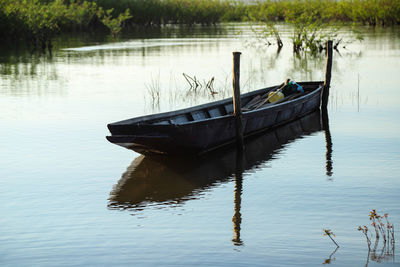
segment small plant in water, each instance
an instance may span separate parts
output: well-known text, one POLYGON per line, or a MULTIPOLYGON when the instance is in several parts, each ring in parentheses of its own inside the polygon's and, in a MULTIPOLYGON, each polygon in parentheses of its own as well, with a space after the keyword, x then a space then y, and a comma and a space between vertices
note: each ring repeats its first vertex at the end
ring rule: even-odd
POLYGON ((150 97, 150 101, 153 108, 159 108, 160 106, 160 97, 161 93, 160 78, 160 74, 158 74, 158 77, 151 77, 151 81, 150 83, 145 85, 147 89, 148 94, 150 97))
POLYGON ((367 244, 368 245, 368 249, 370 250, 371 242, 371 240, 368 235, 368 230, 369 230, 367 226, 364 225, 363 227, 361 226, 358 227, 358 231, 360 231, 365 235, 367 244))
POLYGON ((367 265, 370 257, 372 261, 380 262, 385 259, 389 259, 394 257, 395 241, 394 232, 394 228, 393 224, 389 222, 388 218, 389 216, 387 212, 383 216, 379 215, 374 208, 369 215, 369 219, 373 222, 370 224, 374 227, 375 233, 375 241, 374 246, 375 247, 371 248, 372 241, 372 234, 369 234, 369 230, 367 226, 359 226, 357 231, 360 231, 365 235, 368 248, 367 265), (377 250, 379 243, 380 237, 382 237, 382 246, 380 251, 378 253, 377 250))
POLYGON ((212 96, 218 93, 213 88, 214 81, 214 77, 213 77, 209 80, 208 81, 204 80, 201 82, 195 77, 197 76, 193 76, 193 78, 187 74, 183 73, 183 75, 186 80, 189 84, 190 85, 190 89, 188 90, 192 90, 192 88, 195 92, 197 89, 198 88, 203 88, 208 89, 210 93, 212 96))
POLYGON ((339 246, 336 241, 332 238, 332 236, 335 237, 335 234, 329 229, 323 229, 324 234, 322 235, 327 236, 328 236, 337 247, 339 247, 339 246))

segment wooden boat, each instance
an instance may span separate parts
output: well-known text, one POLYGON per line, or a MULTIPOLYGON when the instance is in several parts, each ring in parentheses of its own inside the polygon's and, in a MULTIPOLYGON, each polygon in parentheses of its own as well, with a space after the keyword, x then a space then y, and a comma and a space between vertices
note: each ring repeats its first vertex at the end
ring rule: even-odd
POLYGON ((178 158, 153 155, 149 156, 138 156, 128 167, 110 193, 108 208, 111 209, 139 211, 149 206, 160 206, 179 205, 189 200, 198 198, 206 190, 222 183, 230 181, 234 173, 237 178, 238 172, 246 172, 251 171, 263 165, 276 157, 278 152, 288 144, 306 136, 322 131, 320 112, 318 110, 301 118, 276 128, 250 137, 245 140, 245 151, 238 157, 235 146, 228 146, 194 158, 190 157, 178 158))
MULTIPOLYGON (((228 144, 234 142, 236 137, 235 126, 235 119, 233 115, 233 102, 231 98, 180 110, 138 117, 108 124, 108 128, 111 133, 107 138, 110 142, 135 151, 142 154, 152 154, 156 153, 174 155, 200 154, 228 144)), ((320 108, 323 81, 316 82, 298 82, 306 91, 302 94, 290 95, 275 103, 266 103, 254 109, 245 109, 253 100, 264 98, 271 91, 281 86, 274 86, 258 90, 241 95, 241 100, 243 113, 243 132, 245 137, 273 128, 306 115, 320 108)))

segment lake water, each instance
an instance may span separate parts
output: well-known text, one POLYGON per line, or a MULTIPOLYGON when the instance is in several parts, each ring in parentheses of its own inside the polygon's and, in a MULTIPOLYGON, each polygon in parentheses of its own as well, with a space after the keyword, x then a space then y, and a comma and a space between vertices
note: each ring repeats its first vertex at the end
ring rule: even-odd
MULTIPOLYGON (((232 51, 241 51, 241 87, 244 92, 280 83, 288 77, 298 81, 324 79, 325 55, 299 58, 293 55, 289 43, 290 28, 283 28, 285 46, 278 55, 275 48, 255 44, 249 25, 228 24, 210 28, 184 28, 174 27, 141 31, 123 36, 118 42, 103 36, 61 36, 56 41, 52 56, 28 52, 22 47, 0 47, 0 262, 2 266, 316 266, 326 263, 339 266, 399 266, 399 249, 380 259, 381 246, 369 260, 365 237, 356 229, 360 225, 370 226, 369 213, 374 208, 381 214, 389 213, 389 219, 398 230, 400 226, 400 89, 398 78, 400 74, 400 28, 360 28, 366 38, 362 43, 354 42, 334 53, 331 91, 328 108, 330 132, 321 130, 319 112, 277 130, 249 140, 244 157, 238 160, 234 151, 228 148, 194 162, 187 159, 157 159, 145 157, 107 142, 107 123, 141 115, 191 106, 231 96, 232 51), (182 72, 205 83, 214 77, 214 97, 205 89, 191 90, 182 72), (323 229, 332 229, 339 249, 323 233, 323 229)), ((351 33, 344 29, 343 34, 351 38, 351 33)))

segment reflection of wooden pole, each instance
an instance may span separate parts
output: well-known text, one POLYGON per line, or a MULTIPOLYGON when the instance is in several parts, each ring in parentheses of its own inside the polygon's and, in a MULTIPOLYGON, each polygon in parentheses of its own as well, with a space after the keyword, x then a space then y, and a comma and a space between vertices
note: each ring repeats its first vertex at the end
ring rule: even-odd
POLYGON ((243 242, 240 237, 241 223, 242 219, 240 209, 241 211, 241 199, 242 191, 243 177, 242 175, 244 167, 243 168, 244 160, 244 155, 243 151, 239 150, 238 150, 236 154, 236 158, 235 179, 235 189, 234 194, 235 192, 234 203, 234 215, 232 219, 234 235, 232 241, 235 246, 239 246, 243 245, 243 242))
POLYGON ((325 76, 324 87, 322 95, 322 101, 321 106, 323 107, 327 107, 329 95, 330 84, 331 78, 332 62, 333 50, 332 45, 333 47, 333 43, 332 41, 328 41, 327 44, 327 60, 325 76))
POLYGON ((243 135, 242 114, 241 108, 240 93, 240 81, 239 83, 240 77, 240 52, 233 52, 233 106, 235 121, 235 122, 237 145, 240 150, 243 150, 243 135))
POLYGON ((328 112, 326 107, 322 107, 321 111, 322 115, 322 126, 325 133, 326 147, 326 175, 330 177, 332 176, 333 172, 332 150, 332 140, 329 127, 329 121, 328 112))

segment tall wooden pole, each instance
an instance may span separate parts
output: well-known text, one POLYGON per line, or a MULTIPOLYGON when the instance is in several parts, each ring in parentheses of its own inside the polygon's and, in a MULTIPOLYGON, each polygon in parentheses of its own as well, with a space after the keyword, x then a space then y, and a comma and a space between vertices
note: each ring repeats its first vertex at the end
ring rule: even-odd
POLYGON ((235 213, 232 219, 234 226, 234 236, 232 240, 235 245, 239 246, 243 244, 240 238, 240 233, 241 215, 240 210, 241 204, 242 184, 243 162, 244 139, 243 132, 242 116, 240 96, 240 52, 233 52, 233 103, 235 122, 237 147, 236 158, 235 185, 235 213))
POLYGON ((332 65, 333 47, 333 43, 330 39, 327 43, 327 50, 326 48, 327 54, 327 59, 325 76, 324 87, 322 95, 322 98, 321 107, 327 107, 329 95, 330 86, 331 76, 332 65))
POLYGON ((242 116, 240 96, 240 58, 241 52, 233 52, 233 103, 235 122, 236 134, 237 146, 239 150, 243 150, 244 143, 243 138, 244 140, 243 131, 242 116))

